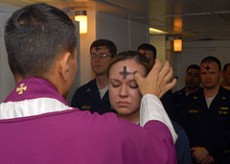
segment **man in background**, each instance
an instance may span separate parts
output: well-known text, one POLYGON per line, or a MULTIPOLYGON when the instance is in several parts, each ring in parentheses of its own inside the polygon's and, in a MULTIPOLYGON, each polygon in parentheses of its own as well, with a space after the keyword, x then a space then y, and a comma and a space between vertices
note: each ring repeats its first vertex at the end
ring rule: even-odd
POLYGON ((215 57, 209 56, 204 58, 201 62, 200 67, 201 77, 201 81, 203 88, 189 95, 183 105, 183 109, 185 113, 183 126, 189 137, 191 145, 191 151, 194 162, 199 163, 211 164, 212 163, 219 164, 226 163, 230 163, 230 139, 230 92, 222 87, 220 86, 222 77, 221 66, 220 60, 215 57))
POLYGON ((200 88, 200 67, 198 65, 194 64, 190 65, 189 65, 186 70, 186 74, 184 80, 185 87, 180 90, 176 91, 173 95, 174 96, 177 103, 181 103, 188 95, 199 90, 200 88))
POLYGON ((184 88, 173 93, 173 97, 175 105, 174 106, 174 116, 175 120, 179 123, 183 122, 184 117, 183 116, 183 111, 181 111, 181 106, 184 102, 188 95, 199 90, 201 88, 200 85, 200 66, 195 64, 191 64, 193 65, 189 65, 186 70, 186 74, 184 78, 184 84, 185 84, 184 88))
POLYGON ((107 70, 110 63, 112 59, 116 54, 117 53, 117 49, 115 45, 112 41, 105 39, 98 39, 93 42, 90 47, 90 52, 91 68, 95 75, 95 78, 77 89, 72 99, 71 106, 80 108, 82 110, 88 110, 92 113, 96 112, 100 114, 103 114, 107 112, 112 112, 113 110, 111 108, 108 95, 108 83, 107 70))
MULTIPOLYGON (((166 111, 170 118, 174 128, 178 136, 177 140, 175 144, 176 150, 177 160, 177 164, 190 164, 192 163, 191 159, 190 150, 190 146, 188 138, 184 130, 175 120, 175 102, 171 90, 170 90, 166 92, 164 96, 160 99, 166 111)), ((145 56, 148 60, 150 67, 153 67, 157 56, 157 52, 155 46, 151 45, 153 44, 145 43, 144 43, 137 47, 138 54, 139 53, 145 56)))
MULTIPOLYGON (((157 56, 157 51, 155 46, 149 43, 143 43, 139 45, 137 49, 138 53, 142 54, 143 55, 148 59, 148 62, 151 68, 154 64, 157 56)), ((165 93, 163 97, 161 97, 161 100, 164 106, 167 113, 171 119, 174 119, 175 115, 174 103, 175 103, 172 95, 172 91, 170 89, 169 91, 165 93)))
POLYGON ((140 45, 139 45, 137 49, 137 50, 139 53, 144 55, 149 61, 149 63, 152 67, 154 63, 156 58, 157 52, 155 46, 152 45, 148 43, 144 43, 140 45))
POLYGON ((230 90, 230 63, 228 63, 224 65, 223 72, 223 79, 221 84, 222 86, 223 87, 228 90, 230 90))

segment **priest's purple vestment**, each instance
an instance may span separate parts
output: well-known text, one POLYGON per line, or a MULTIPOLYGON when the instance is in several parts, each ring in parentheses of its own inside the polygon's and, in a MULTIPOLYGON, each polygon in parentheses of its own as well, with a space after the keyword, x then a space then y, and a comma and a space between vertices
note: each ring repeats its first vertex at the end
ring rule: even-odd
POLYGON ((81 111, 76 108, 69 107, 66 101, 57 91, 51 83, 43 79, 35 78, 29 78, 20 82, 0 106, 0 163, 5 164, 13 164, 17 163, 30 164, 70 164, 74 163, 79 164, 166 164, 172 164, 176 163, 176 158, 174 145, 172 136, 167 126, 160 121, 149 121, 142 127, 135 125, 117 117, 116 114, 110 113, 100 115, 96 113, 92 114, 86 111, 81 111))

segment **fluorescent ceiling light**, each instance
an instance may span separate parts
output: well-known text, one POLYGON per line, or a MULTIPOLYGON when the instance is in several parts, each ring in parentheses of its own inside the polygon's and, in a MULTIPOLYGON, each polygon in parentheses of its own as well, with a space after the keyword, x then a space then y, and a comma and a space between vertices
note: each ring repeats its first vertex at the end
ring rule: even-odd
POLYGON ((167 32, 165 32, 165 31, 153 28, 149 28, 149 33, 152 34, 167 34, 167 32))

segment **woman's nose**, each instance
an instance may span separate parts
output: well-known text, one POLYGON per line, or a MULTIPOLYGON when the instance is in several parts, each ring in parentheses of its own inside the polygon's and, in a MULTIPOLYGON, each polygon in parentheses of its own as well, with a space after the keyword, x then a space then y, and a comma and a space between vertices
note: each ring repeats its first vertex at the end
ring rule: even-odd
POLYGON ((122 85, 120 89, 120 96, 123 96, 121 97, 127 96, 127 92, 128 94, 126 85, 122 85))

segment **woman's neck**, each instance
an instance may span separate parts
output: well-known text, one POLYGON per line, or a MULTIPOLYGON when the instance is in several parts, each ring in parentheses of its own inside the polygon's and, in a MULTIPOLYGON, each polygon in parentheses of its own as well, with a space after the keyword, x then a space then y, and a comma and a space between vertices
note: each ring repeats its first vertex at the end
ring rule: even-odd
POLYGON ((139 124, 140 120, 139 113, 139 111, 138 111, 134 113, 129 115, 118 114, 118 117, 121 118, 125 119, 132 123, 137 124, 139 124))

